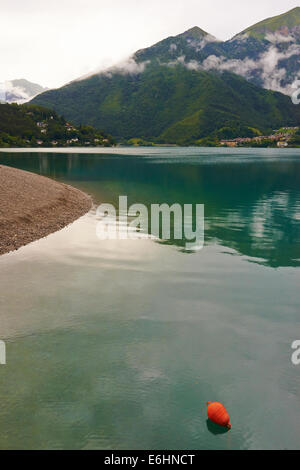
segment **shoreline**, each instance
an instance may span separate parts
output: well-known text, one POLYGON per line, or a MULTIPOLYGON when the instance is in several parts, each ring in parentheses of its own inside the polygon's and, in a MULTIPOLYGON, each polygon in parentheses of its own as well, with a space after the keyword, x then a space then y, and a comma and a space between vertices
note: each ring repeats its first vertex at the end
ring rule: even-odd
POLYGON ((32 242, 36 241, 64 228, 88 212, 92 206, 92 200, 90 196, 71 186, 57 182, 46 177, 0 164, 0 255, 14 251, 32 242))
POLYGON ((289 145, 284 147, 270 146, 249 146, 245 145, 237 146, 223 145, 211 146, 189 145, 184 146, 182 145, 170 144, 168 145, 151 145, 147 146, 137 145, 119 145, 108 147, 57 147, 55 148, 51 147, 47 148, 25 147, 20 147, 0 148, 0 153, 64 153, 68 154, 85 153, 95 154, 112 153, 119 150, 140 149, 160 149, 175 148, 179 149, 181 148, 204 149, 251 149, 255 150, 266 149, 278 150, 299 149, 300 145, 289 145))

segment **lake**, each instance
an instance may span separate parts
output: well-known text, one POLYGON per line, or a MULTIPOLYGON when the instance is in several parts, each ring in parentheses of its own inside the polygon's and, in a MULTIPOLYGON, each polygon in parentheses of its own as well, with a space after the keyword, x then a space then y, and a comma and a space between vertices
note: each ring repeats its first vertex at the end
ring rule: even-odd
POLYGON ((61 231, 0 258, 0 339, 6 341, 7 365, 0 365, 0 449, 300 449, 300 366, 293 365, 291 344, 300 337, 300 149, 209 149, 165 148, 70 149, 63 151, 18 151, 0 152, 0 163, 38 173, 72 185, 92 195, 95 206, 88 214, 61 231), (205 204, 205 246, 200 252, 186 252, 181 241, 152 239, 130 240, 99 240, 96 235, 96 206, 103 202, 117 204, 119 195, 127 195, 129 203, 205 204), (225 432, 207 421, 206 401, 221 401, 230 413, 232 430, 225 432))

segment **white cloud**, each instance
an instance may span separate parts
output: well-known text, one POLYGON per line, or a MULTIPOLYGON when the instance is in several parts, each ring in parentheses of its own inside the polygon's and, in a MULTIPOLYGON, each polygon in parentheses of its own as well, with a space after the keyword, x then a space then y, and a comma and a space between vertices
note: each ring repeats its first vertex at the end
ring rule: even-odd
POLYGON ((81 81, 90 77, 97 75, 104 75, 112 79, 113 74, 130 75, 137 75, 144 72, 145 68, 150 62, 149 60, 137 63, 132 56, 114 65, 108 67, 104 65, 99 68, 72 81, 72 82, 81 81))
POLYGON ((300 54, 300 46, 293 43, 286 51, 280 52, 275 46, 271 46, 265 53, 261 55, 259 61, 259 65, 262 70, 262 77, 264 84, 265 88, 291 95, 292 91, 292 84, 296 77, 290 77, 290 84, 284 87, 281 84, 282 80, 286 77, 286 72, 284 68, 279 68, 279 63, 281 60, 288 59, 293 56, 300 54))
POLYGON ((276 33, 267 33, 265 37, 265 39, 272 43, 273 44, 278 44, 294 42, 296 41, 295 37, 291 35, 284 35, 280 33, 274 32, 276 33))
POLYGON ((213 36, 209 34, 207 34, 207 35, 200 39, 192 39, 188 38, 187 41, 190 47, 194 48, 197 51, 195 52, 199 52, 208 44, 214 42, 220 42, 218 39, 213 36))
POLYGON ((133 57, 129 57, 129 58, 121 62, 114 66, 102 71, 97 72, 103 74, 110 76, 114 73, 119 73, 125 75, 129 74, 130 75, 136 75, 144 72, 144 71, 146 67, 150 62, 149 60, 139 63, 136 62, 133 57))
POLYGON ((203 63, 202 66, 204 70, 209 70, 216 69, 224 71, 229 71, 247 77, 249 76, 250 72, 258 68, 257 64, 254 60, 247 58, 243 60, 233 59, 229 60, 222 56, 221 57, 217 57, 213 55, 208 57, 203 63))
POLYGON ((191 70, 200 70, 201 67, 199 63, 195 60, 193 60, 189 61, 189 62, 185 64, 188 69, 191 70))
POLYGON ((300 55, 300 46, 296 44, 292 44, 284 51, 279 51, 277 47, 272 44, 267 50, 267 51, 261 54, 257 60, 246 58, 242 60, 234 59, 229 60, 223 56, 219 57, 212 55, 206 58, 202 64, 195 62, 186 64, 186 67, 196 69, 229 71, 240 75, 246 78, 250 78, 254 71, 259 71, 261 77, 265 88, 284 93, 290 95, 292 92, 292 84, 296 77, 291 75, 288 85, 284 86, 283 87, 282 82, 286 77, 286 70, 278 65, 281 60, 287 59, 295 55, 300 55))
POLYGON ((170 66, 175 66, 180 64, 186 66, 185 57, 186 56, 182 55, 178 57, 175 60, 164 63, 160 62, 161 65, 170 66))

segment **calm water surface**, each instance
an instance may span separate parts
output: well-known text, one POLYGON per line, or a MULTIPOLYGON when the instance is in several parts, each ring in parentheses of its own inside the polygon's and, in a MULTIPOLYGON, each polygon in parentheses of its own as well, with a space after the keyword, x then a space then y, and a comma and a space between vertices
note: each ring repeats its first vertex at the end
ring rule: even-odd
POLYGON ((0 338, 7 343, 7 366, 0 366, 0 448, 152 449, 249 449, 300 448, 300 368, 291 363, 291 343, 300 336, 300 150, 213 150, 175 148, 151 149, 104 149, 91 153, 77 151, 55 152, 0 152, 0 163, 39 173, 73 185, 91 194, 95 203, 108 202, 116 204, 120 194, 128 195, 129 203, 204 203, 206 216, 205 247, 200 253, 186 253, 181 243, 146 240, 99 241, 96 236, 95 209, 64 230, 0 258, 0 338), (232 431, 224 433, 206 421, 206 401, 223 401, 231 415, 232 431))

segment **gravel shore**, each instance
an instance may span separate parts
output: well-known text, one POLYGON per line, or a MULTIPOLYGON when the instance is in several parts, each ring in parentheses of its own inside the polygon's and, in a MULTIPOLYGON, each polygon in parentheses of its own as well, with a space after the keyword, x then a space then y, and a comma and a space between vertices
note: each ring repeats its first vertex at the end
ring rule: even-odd
POLYGON ((92 205, 92 201, 90 197, 79 190, 67 185, 57 182, 45 177, 17 169, 0 165, 0 255, 17 249, 31 242, 44 237, 63 228, 88 212, 92 205))

